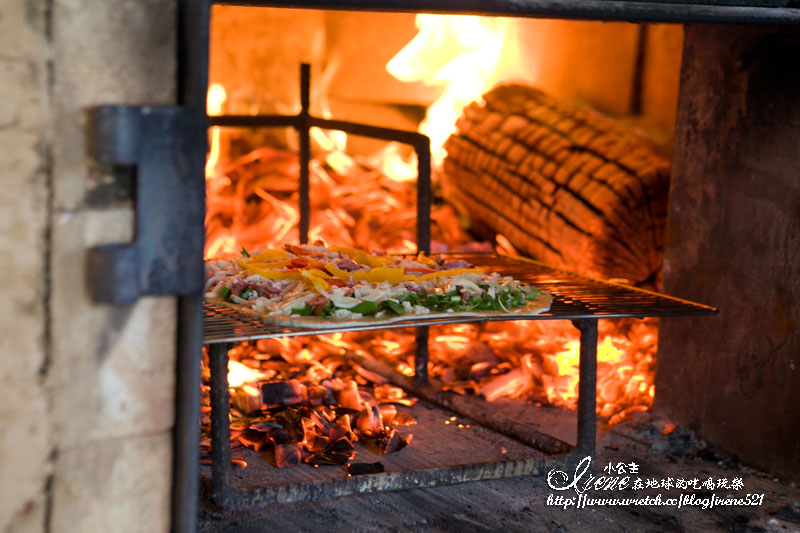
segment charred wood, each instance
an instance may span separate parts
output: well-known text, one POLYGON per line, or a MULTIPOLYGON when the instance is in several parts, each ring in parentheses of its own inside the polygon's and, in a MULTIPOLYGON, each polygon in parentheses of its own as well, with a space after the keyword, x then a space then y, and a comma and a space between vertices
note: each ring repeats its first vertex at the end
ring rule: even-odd
POLYGON ((639 133, 589 109, 563 103, 531 87, 505 84, 484 95, 483 103, 473 103, 465 109, 457 124, 458 131, 445 143, 448 155, 444 162, 442 182, 445 199, 470 218, 476 229, 503 234, 522 253, 554 265, 605 278, 626 278, 635 284, 660 279, 670 166, 669 160, 639 133))

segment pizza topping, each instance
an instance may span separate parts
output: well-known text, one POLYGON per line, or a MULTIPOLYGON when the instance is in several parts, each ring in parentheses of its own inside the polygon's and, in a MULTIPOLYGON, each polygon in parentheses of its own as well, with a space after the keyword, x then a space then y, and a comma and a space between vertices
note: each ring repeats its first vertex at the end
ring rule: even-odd
POLYGON ((348 258, 343 258, 335 261, 334 263, 337 268, 343 271, 348 272, 352 272, 364 269, 363 267, 354 261, 348 258))
POLYGON ((283 249, 254 252, 247 257, 233 261, 216 260, 207 262, 206 296, 249 307, 260 313, 270 315, 329 317, 337 319, 356 319, 366 317, 390 317, 472 311, 497 311, 512 312, 539 296, 539 291, 508 276, 504 277, 472 266, 464 260, 433 259, 423 254, 410 258, 372 254, 354 248, 301 245, 286 245, 283 249))
POLYGON ((462 269, 467 268, 470 266, 468 262, 462 259, 457 260, 449 261, 441 265, 441 268, 445 270, 456 269, 462 269))

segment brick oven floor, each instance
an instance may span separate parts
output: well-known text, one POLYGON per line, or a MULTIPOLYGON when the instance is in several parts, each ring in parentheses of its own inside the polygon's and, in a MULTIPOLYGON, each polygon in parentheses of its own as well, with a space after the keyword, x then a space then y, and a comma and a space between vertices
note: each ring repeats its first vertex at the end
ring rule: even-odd
POLYGON ((591 497, 656 497, 660 492, 663 499, 694 493, 698 500, 715 496, 744 498, 748 494, 763 494, 763 504, 753 506, 721 506, 705 509, 695 504, 681 507, 646 505, 588 506, 582 509, 548 505, 548 495, 576 495, 572 490, 558 492, 550 489, 545 476, 487 481, 344 498, 309 503, 280 505, 267 510, 222 514, 207 508, 202 509, 199 531, 204 533, 236 531, 252 532, 269 531, 550 531, 697 531, 770 532, 800 531, 800 484, 787 482, 741 465, 733 458, 710 448, 689 431, 680 427, 667 436, 661 435, 666 421, 643 417, 640 421, 624 423, 602 432, 598 458, 593 467, 594 474, 603 475, 602 468, 610 464, 637 463, 639 474, 629 474, 633 480, 696 479, 701 483, 711 478, 715 481, 725 477, 731 485, 739 478, 744 486, 739 491, 726 488, 617 490, 586 492, 591 497))

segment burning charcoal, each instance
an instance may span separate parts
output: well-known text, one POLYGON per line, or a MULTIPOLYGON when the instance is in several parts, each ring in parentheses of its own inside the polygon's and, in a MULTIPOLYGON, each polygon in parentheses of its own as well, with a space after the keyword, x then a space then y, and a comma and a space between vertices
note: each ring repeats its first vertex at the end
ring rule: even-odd
POLYGON ((514 369, 507 373, 496 377, 481 386, 479 392, 486 400, 490 402, 507 395, 520 395, 526 391, 533 387, 531 375, 520 369, 514 369))
POLYGON ((312 420, 315 425, 321 429, 326 430, 330 428, 335 421, 335 414, 331 412, 328 408, 323 408, 321 409, 317 409, 310 413, 309 419, 312 420))
POLYGON ((308 451, 314 453, 320 453, 324 451, 328 446, 330 442, 328 438, 324 436, 317 435, 312 438, 305 446, 308 451))
POLYGON ((381 430, 382 426, 380 415, 380 413, 376 405, 369 405, 356 417, 356 428, 361 432, 367 434, 372 434, 381 430))
POLYGON ((281 425, 273 422, 257 421, 250 424, 249 429, 261 432, 268 433, 272 432, 272 430, 283 427, 281 425))
POLYGON ((352 430, 350 422, 350 416, 346 414, 338 419, 337 424, 331 427, 328 433, 328 437, 332 442, 337 440, 344 436, 348 437, 353 442, 359 441, 354 431, 352 430))
POLYGON ((349 437, 349 433, 348 429, 341 425, 332 426, 327 435, 330 441, 335 441, 345 436, 349 437))
POLYGON ((469 393, 474 393, 477 388, 477 383, 471 380, 463 381, 454 382, 442 387, 442 389, 454 392, 463 395, 469 393))
POLYGON ((269 442, 269 438, 267 433, 262 432, 251 429, 248 429, 239 435, 238 439, 241 444, 257 452, 269 442))
POLYGON ((345 464, 349 461, 351 457, 345 454, 331 453, 318 453, 313 455, 312 455, 306 459, 307 463, 313 466, 327 465, 328 466, 336 466, 345 464))
POLYGON ((355 455, 355 449, 353 445, 347 437, 343 437, 332 443, 321 453, 316 453, 305 460, 311 465, 341 465, 346 463, 352 459, 355 455))
POLYGON ((342 407, 357 411, 361 411, 362 405, 356 382, 354 381, 350 381, 345 389, 340 391, 337 396, 338 400, 338 404, 342 407))
POLYGON ((384 426, 389 426, 393 424, 394 419, 397 414, 397 410, 395 406, 390 404, 387 404, 379 406, 379 410, 381 419, 384 426))
POLYGON ((382 376, 366 369, 357 364, 353 363, 353 369, 361 376, 370 382, 377 384, 385 384, 388 380, 382 376))
POLYGON ((232 399, 234 406, 244 414, 251 415, 258 412, 262 407, 262 399, 257 388, 250 385, 245 385, 235 389, 233 389, 232 399))
POLYGON ((259 355, 279 356, 283 347, 282 343, 277 339, 271 338, 269 339, 261 339, 256 342, 256 349, 262 354, 256 354, 256 358, 260 359, 259 355))
POLYGON ((301 423, 303 430, 303 435, 302 442, 309 442, 313 441, 314 437, 321 432, 315 423, 311 418, 305 418, 305 417, 301 419, 301 423))
POLYGON ((488 362, 496 364, 503 362, 492 350, 488 345, 483 342, 477 341, 471 341, 463 356, 472 363, 481 362, 488 362))
POLYGON ((379 473, 383 473, 385 470, 383 463, 378 462, 372 463, 352 463, 347 465, 347 472, 350 476, 374 474, 379 473))
POLYGON ((374 387, 374 395, 377 400, 381 402, 387 402, 396 399, 402 398, 404 395, 403 389, 389 385, 382 385, 374 387))
POLYGON ((270 437, 275 444, 287 444, 292 442, 292 439, 290 435, 286 430, 281 428, 282 429, 276 429, 270 433, 270 437))
POLYGON ((677 427, 675 423, 667 419, 661 418, 655 420, 654 424, 659 431, 664 435, 668 435, 672 433, 677 427))
POLYGON ((458 379, 458 377, 455 369, 451 367, 446 367, 442 372, 439 378, 441 382, 445 384, 449 384, 458 379))
POLYGON ((302 441, 304 436, 304 430, 302 422, 302 416, 298 410, 289 408, 279 412, 274 415, 277 422, 281 424, 285 431, 276 430, 272 433, 274 439, 276 434, 285 433, 289 442, 293 441, 295 442, 302 441))
POLYGON ((347 454, 351 456, 355 454, 355 450, 354 446, 347 437, 343 437, 330 444, 325 451, 328 452, 342 454, 347 454))
POLYGON ((230 430, 233 431, 243 431, 247 429, 248 429, 249 425, 247 422, 241 421, 235 421, 230 424, 230 430))
POLYGON ((405 392, 403 389, 389 385, 381 385, 374 387, 374 394, 376 399, 381 403, 393 403, 402 405, 411 406, 415 404, 417 400, 416 398, 411 398, 405 397, 405 392))
MULTIPOLYGON (((330 440, 328 436, 330 424, 326 423, 312 420, 312 418, 303 418, 302 423, 304 431, 304 435, 302 441, 310 452, 321 452, 326 448, 330 440)), ((322 420, 319 416, 317 420, 322 420)), ((312 413, 314 416, 316 413, 312 413)))
POLYGON ((297 404, 303 402, 306 398, 306 387, 296 380, 291 380, 287 381, 275 381, 262 384, 261 389, 263 403, 269 408, 281 406, 297 404))
POLYGON ((392 425, 397 426, 405 426, 416 425, 417 423, 416 419, 408 413, 402 412, 398 412, 395 416, 392 421, 392 425))
POLYGON ((275 444, 275 455, 276 463, 279 468, 296 466, 300 464, 301 456, 301 450, 298 444, 292 443, 291 442, 286 444, 275 444))
MULTIPOLYGON (((342 379, 338 377, 324 379, 320 384, 332 393, 337 393, 342 390, 346 388, 346 384, 342 379)), ((327 361, 322 363, 328 365, 327 361)))
POLYGON ((411 439, 407 441, 398 434, 397 430, 393 429, 389 430, 383 430, 376 440, 376 444, 380 450, 382 454, 388 454, 399 450, 405 447, 411 439))
POLYGON ((315 407, 325 405, 330 405, 335 403, 334 397, 330 390, 324 387, 317 385, 311 385, 307 387, 308 399, 311 405, 315 407))
POLYGON ((495 365, 490 362, 485 361, 483 362, 474 363, 470 368, 469 377, 476 380, 480 378, 490 374, 495 365))

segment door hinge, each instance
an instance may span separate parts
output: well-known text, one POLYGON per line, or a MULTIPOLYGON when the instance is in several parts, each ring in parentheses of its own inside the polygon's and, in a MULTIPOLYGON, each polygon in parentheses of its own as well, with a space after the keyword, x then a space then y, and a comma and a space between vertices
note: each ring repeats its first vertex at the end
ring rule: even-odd
POLYGON ((101 106, 93 109, 91 115, 90 141, 92 155, 99 163, 135 167, 135 233, 133 242, 102 245, 91 248, 88 255, 89 283, 94 300, 101 303, 128 304, 145 295, 171 295, 186 296, 202 294, 205 196, 204 164, 206 145, 206 116, 202 111, 174 106, 101 106))

